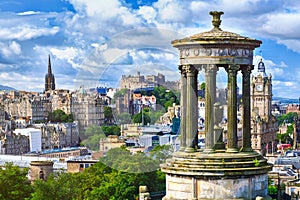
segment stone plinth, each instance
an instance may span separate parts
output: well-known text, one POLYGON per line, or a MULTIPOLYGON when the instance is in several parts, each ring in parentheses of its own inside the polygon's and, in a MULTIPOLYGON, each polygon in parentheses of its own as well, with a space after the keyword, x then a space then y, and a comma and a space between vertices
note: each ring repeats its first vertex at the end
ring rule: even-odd
POLYGON ((193 153, 177 152, 166 163, 161 166, 162 171, 166 173, 166 195, 163 200, 191 200, 195 199, 199 200, 210 199, 254 199, 258 196, 267 197, 268 189, 268 179, 267 172, 271 170, 272 165, 267 163, 267 160, 255 152, 227 153, 211 153, 197 152, 193 153))

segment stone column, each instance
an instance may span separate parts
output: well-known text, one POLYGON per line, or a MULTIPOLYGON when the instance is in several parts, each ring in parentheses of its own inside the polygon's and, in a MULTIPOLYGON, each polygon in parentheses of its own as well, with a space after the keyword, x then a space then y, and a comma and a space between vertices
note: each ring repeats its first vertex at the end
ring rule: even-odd
POLYGON ((251 71, 255 68, 251 65, 247 66, 242 66, 241 71, 242 69, 243 79, 242 92, 243 92, 242 96, 243 110, 243 140, 242 147, 241 151, 245 152, 249 152, 253 151, 251 147, 251 115, 250 96, 250 77, 251 71))
POLYGON ((228 87, 227 85, 228 90, 227 97, 228 95, 227 114, 227 148, 226 152, 233 153, 238 152, 238 148, 237 141, 238 143, 237 132, 237 72, 239 68, 239 66, 235 65, 228 65, 226 69, 228 74, 228 87))
POLYGON ((186 107, 187 109, 186 103, 186 99, 187 83, 187 79, 186 75, 185 66, 180 65, 179 68, 179 69, 181 73, 181 90, 180 109, 181 107, 180 112, 180 151, 184 151, 186 147, 186 107))
POLYGON ((214 105, 216 97, 216 75, 217 69, 218 69, 216 65, 206 65, 205 68, 205 83, 206 81, 205 88, 205 135, 206 133, 205 140, 205 148, 204 152, 213 152, 214 150, 214 105))
POLYGON ((197 84, 197 79, 198 71, 195 67, 191 65, 187 65, 186 67, 185 65, 187 81, 186 90, 186 106, 187 104, 186 111, 186 147, 185 151, 188 152, 194 152, 195 150, 195 144, 197 144, 198 126, 198 108, 197 101, 198 103, 197 84))

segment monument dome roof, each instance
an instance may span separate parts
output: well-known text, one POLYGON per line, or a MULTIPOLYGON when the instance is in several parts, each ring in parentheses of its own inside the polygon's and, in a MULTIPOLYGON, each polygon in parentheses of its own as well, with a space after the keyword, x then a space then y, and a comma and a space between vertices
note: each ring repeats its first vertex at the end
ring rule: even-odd
POLYGON ((254 39, 247 37, 242 36, 238 34, 226 31, 223 31, 220 27, 221 22, 220 17, 220 16, 225 13, 216 11, 211 11, 209 14, 213 16, 213 18, 212 23, 214 27, 212 30, 204 32, 198 33, 189 37, 172 41, 173 46, 177 46, 181 44, 190 44, 194 43, 199 44, 218 44, 216 43, 225 44, 247 44, 256 47, 258 47, 262 42, 259 40, 254 39))

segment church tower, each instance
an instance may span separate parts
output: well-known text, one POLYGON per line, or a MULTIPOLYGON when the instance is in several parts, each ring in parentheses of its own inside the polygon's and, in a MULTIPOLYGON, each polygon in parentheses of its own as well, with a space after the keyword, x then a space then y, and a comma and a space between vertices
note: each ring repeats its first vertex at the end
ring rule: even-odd
POLYGON ((45 91, 54 90, 55 90, 55 81, 54 74, 52 74, 51 63, 50 56, 49 54, 48 63, 48 72, 45 77, 45 91))
POLYGON ((251 123, 251 137, 252 149, 256 150, 257 152, 265 154, 266 153, 272 153, 274 150, 274 142, 276 137, 276 133, 278 128, 275 118, 271 113, 272 99, 272 78, 271 74, 267 76, 265 70, 265 66, 262 60, 258 64, 258 70, 256 75, 252 76, 251 89, 251 106, 252 110, 251 117, 252 118, 251 123))

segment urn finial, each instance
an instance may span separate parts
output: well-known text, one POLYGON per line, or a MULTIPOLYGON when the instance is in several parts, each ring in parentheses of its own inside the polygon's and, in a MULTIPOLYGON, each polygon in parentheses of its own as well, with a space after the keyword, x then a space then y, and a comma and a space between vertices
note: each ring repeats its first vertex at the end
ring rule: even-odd
POLYGON ((219 26, 220 26, 222 20, 220 20, 221 15, 225 13, 221 11, 212 11, 208 13, 213 16, 212 23, 214 27, 215 30, 221 30, 219 26))

